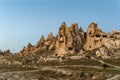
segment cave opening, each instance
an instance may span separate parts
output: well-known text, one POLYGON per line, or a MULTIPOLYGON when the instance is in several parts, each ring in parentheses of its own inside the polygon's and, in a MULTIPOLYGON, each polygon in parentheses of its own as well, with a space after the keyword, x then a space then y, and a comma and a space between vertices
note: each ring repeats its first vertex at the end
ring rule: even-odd
POLYGON ((105 38, 108 36, 106 35, 101 36, 105 38))
POLYGON ((68 51, 69 49, 70 51, 74 49, 72 47, 68 47, 68 51))
POLYGON ((91 48, 91 46, 88 47, 91 48))

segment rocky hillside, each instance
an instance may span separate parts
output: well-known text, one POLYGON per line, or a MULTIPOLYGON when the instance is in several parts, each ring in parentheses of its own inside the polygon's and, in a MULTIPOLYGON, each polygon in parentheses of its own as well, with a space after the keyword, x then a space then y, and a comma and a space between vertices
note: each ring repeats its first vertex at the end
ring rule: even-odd
POLYGON ((111 30, 113 31, 110 33, 106 33, 101 30, 95 22, 94 24, 94 22, 89 25, 87 30, 85 33, 84 31, 81 27, 79 28, 77 23, 75 21, 72 25, 68 26, 67 26, 65 22, 63 22, 60 27, 56 36, 52 36, 54 35, 51 33, 47 35, 49 36, 45 39, 43 35, 41 37, 37 44, 33 46, 31 43, 28 43, 27 47, 24 47, 18 54, 21 56, 25 56, 29 54, 33 54, 51 51, 53 52, 52 55, 53 56, 57 56, 72 55, 86 51, 89 51, 96 50, 95 53, 96 56, 99 57, 105 58, 116 57, 120 57, 120 31, 111 30))
POLYGON ((85 33, 84 31, 81 27, 79 28, 77 23, 73 23, 71 26, 67 26, 66 23, 62 23, 58 31, 58 33, 55 37, 51 32, 45 40, 44 36, 43 35, 35 46, 30 43, 20 51, 18 53, 14 54, 11 53, 10 50, 2 51, 0 49, 0 80, 120 80, 120 31, 116 31, 114 30, 113 29, 111 33, 106 33, 101 30, 96 23, 91 23, 88 27, 87 31, 85 33))

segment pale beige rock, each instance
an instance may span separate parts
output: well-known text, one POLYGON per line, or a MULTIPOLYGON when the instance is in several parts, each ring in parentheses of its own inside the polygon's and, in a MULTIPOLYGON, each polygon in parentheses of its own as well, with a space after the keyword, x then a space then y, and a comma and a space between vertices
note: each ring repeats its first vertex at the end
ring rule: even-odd
POLYGON ((78 29, 78 24, 75 22, 69 27, 64 23, 60 26, 58 34, 58 38, 56 42, 56 50, 58 50, 57 52, 60 53, 59 51, 59 47, 60 49, 61 47, 67 50, 67 55, 69 53, 70 54, 74 54, 76 50, 77 51, 81 51, 79 50, 82 49, 84 44, 85 41, 84 40, 85 36, 84 38, 84 31, 80 29, 80 32, 78 29), (84 42, 82 42, 83 40, 84 42))
POLYGON ((36 46, 36 48, 40 47, 41 45, 42 47, 45 41, 45 39, 43 35, 42 35, 36 46))
POLYGON ((54 51, 55 55, 58 56, 69 54, 79 53, 81 50, 82 48, 83 52, 85 50, 93 50, 97 48, 98 48, 98 51, 96 53, 97 57, 103 56, 101 57, 106 57, 110 54, 108 53, 107 52, 108 51, 113 54, 114 54, 114 50, 119 49, 120 47, 120 31, 111 30, 113 31, 110 33, 106 33, 104 32, 100 29, 99 28, 97 24, 93 22, 94 23, 91 23, 88 27, 87 32, 84 32, 82 28, 78 28, 78 25, 75 21, 72 25, 68 26, 67 26, 65 22, 63 22, 59 29, 57 36, 54 37, 52 33, 49 33, 47 39, 44 38, 44 36, 41 36, 41 37, 37 44, 34 46, 30 44, 18 53, 21 55, 32 53, 37 53, 47 51, 54 51), (106 48, 104 50, 103 44, 106 48), (106 50, 107 47, 107 51, 106 50))
POLYGON ((68 53, 68 51, 64 48, 60 47, 62 48, 57 49, 55 53, 55 56, 62 56, 68 53))
POLYGON ((96 23, 91 23, 88 28, 87 30, 86 37, 86 43, 84 47, 85 50, 91 50, 97 47, 100 47, 101 45, 95 41, 96 34, 98 34, 98 38, 97 36, 98 39, 101 35, 101 34, 96 23))
POLYGON ((48 35, 47 40, 53 40, 54 38, 53 33, 51 31, 48 35))
POLYGON ((106 48, 103 47, 101 48, 97 51, 96 52, 96 56, 99 57, 106 58, 110 58, 110 54, 106 48))
POLYGON ((102 32, 102 30, 98 28, 97 24, 95 23, 91 23, 88 28, 87 30, 86 37, 86 42, 84 46, 84 49, 87 50, 93 50, 93 49, 101 47, 103 44, 104 42, 105 44, 107 40, 105 40, 109 38, 109 35, 106 33, 102 32))

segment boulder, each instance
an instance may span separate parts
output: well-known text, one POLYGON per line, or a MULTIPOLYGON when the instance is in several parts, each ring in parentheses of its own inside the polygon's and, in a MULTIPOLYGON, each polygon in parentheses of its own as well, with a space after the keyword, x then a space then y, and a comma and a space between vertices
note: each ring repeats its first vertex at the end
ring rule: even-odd
POLYGON ((96 51, 96 55, 97 57, 106 58, 110 58, 110 54, 108 50, 106 49, 108 48, 102 47, 100 49, 96 51))

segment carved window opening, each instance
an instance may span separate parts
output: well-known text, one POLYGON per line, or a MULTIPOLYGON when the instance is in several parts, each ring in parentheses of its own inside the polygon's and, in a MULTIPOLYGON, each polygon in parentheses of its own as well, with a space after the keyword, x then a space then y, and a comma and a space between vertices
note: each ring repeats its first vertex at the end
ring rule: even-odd
POLYGON ((96 37, 100 37, 102 35, 96 35, 96 37))
POLYGON ((88 47, 91 48, 91 46, 88 47))
POLYGON ((89 35, 93 34, 91 33, 90 31, 89 35))
POLYGON ((81 50, 86 51, 84 49, 81 50))
POLYGON ((68 47, 68 51, 69 49, 70 51, 74 49, 72 47, 68 47))
POLYGON ((63 28, 60 28, 60 32, 62 29, 63 28))
POLYGON ((60 35, 60 37, 63 37, 63 35, 60 35))
POLYGON ((64 41, 60 41, 60 43, 64 43, 64 41))
POLYGON ((58 54, 55 54, 55 56, 58 56, 58 54))
POLYGON ((106 35, 101 36, 105 38, 108 36, 106 35))

